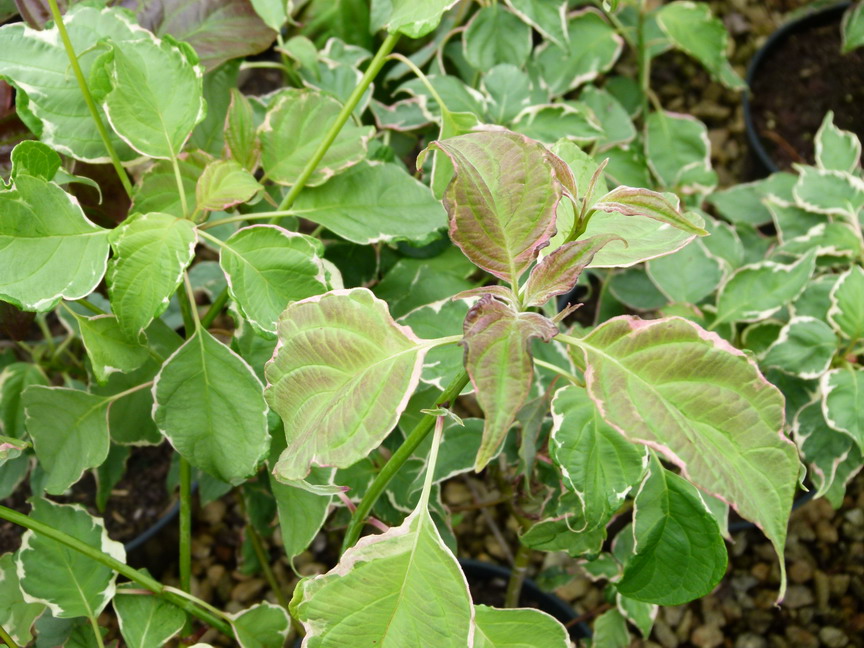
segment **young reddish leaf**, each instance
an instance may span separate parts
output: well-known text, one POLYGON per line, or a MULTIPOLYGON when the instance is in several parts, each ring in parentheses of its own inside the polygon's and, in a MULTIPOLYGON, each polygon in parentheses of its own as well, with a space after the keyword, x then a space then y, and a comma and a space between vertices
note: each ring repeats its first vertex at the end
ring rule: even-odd
POLYGON ((783 435, 784 409, 782 394, 764 378, 752 360, 717 336, 684 319, 674 318, 646 321, 626 316, 608 321, 577 342, 585 354, 587 387, 605 420, 632 441, 653 447, 682 468, 682 474, 702 489, 729 502, 744 517, 761 527, 781 558, 781 599, 785 590, 785 569, 782 558, 787 524, 800 466, 795 445, 783 435))
POLYGON ((582 272, 591 262, 598 251, 612 240, 622 241, 626 245, 624 239, 611 234, 605 234, 567 243, 543 258, 541 262, 533 268, 523 289, 524 307, 541 306, 554 296, 564 294, 573 288, 582 272))
POLYGON ((608 193, 597 202, 592 205, 593 209, 623 214, 627 216, 643 216, 667 223, 686 232, 700 236, 706 236, 708 232, 690 221, 680 210, 661 194, 647 189, 619 186, 608 193))
POLYGON ((559 332, 550 320, 536 313, 519 313, 488 295, 480 298, 465 318, 463 343, 466 348, 466 367, 477 394, 477 399, 486 416, 482 443, 475 462, 475 470, 481 470, 495 454, 529 394, 533 378, 533 364, 529 349, 531 338, 540 338, 547 342, 559 332))
POLYGON ((381 443, 397 422, 419 380, 426 349, 409 328, 395 324, 385 304, 365 288, 358 289, 339 290, 293 303, 286 308, 276 326, 279 342, 275 354, 265 368, 267 381, 266 400, 284 421, 287 446, 273 472, 280 481, 302 480, 313 465, 347 467, 363 458, 381 443))
POLYGON ((502 130, 491 130, 468 134, 432 143, 428 150, 434 148, 444 152, 455 167, 455 175, 445 191, 444 204, 449 215, 451 238, 476 265, 511 283, 516 283, 554 233, 556 208, 562 194, 562 186, 550 161, 550 154, 541 144, 518 134, 502 130))

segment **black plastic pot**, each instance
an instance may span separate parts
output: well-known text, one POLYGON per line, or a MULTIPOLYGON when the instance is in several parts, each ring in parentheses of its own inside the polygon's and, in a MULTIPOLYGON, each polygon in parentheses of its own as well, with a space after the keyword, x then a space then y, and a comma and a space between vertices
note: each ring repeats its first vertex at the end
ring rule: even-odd
POLYGON ((814 8, 802 16, 787 23, 771 35, 763 46, 750 61, 746 77, 747 86, 751 89, 743 96, 743 111, 748 143, 765 173, 774 173, 780 170, 776 162, 769 153, 756 129, 751 94, 754 90, 754 85, 763 64, 769 55, 783 45, 790 35, 802 32, 811 28, 836 23, 838 34, 843 14, 853 2, 845 1, 828 7, 814 8))
POLYGON ((147 529, 137 536, 124 544, 125 552, 130 553, 141 547, 159 534, 178 517, 179 511, 179 502, 175 502, 173 506, 170 508, 147 529))

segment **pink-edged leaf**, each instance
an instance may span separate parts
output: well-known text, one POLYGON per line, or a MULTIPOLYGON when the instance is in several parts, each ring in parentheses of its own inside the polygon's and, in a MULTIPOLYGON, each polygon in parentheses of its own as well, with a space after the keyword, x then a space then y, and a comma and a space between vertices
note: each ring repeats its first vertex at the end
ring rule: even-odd
POLYGON ((631 441, 652 447, 681 468, 682 474, 697 486, 729 503, 745 518, 759 525, 773 545, 781 561, 781 599, 786 583, 783 556, 787 524, 800 466, 795 445, 783 434, 784 396, 762 376, 754 361, 716 335, 687 320, 676 317, 647 321, 624 315, 608 321, 577 341, 585 355, 587 388, 604 419, 631 441))
POLYGON ((427 347, 407 327, 395 324, 384 301, 377 299, 367 288, 334 291, 290 304, 282 314, 277 325, 278 344, 273 357, 265 367, 267 401, 284 422, 287 445, 274 469, 275 476, 281 481, 302 480, 313 466, 347 467, 363 458, 382 442, 395 425, 419 381, 427 347))
POLYGON ((199 209, 211 211, 221 211, 250 200, 263 189, 252 174, 235 160, 216 160, 207 166, 199 178, 196 187, 196 202, 199 209))
POLYGON ((428 149, 438 149, 448 156, 455 169, 455 175, 445 191, 444 204, 449 216, 451 238, 476 265, 511 283, 515 283, 536 258, 540 249, 546 245, 555 231, 555 212, 563 190, 550 159, 550 153, 539 143, 524 136, 504 130, 487 130, 433 142, 428 149))
POLYGON ((518 300, 514 292, 509 287, 492 284, 494 285, 481 286, 462 291, 453 296, 451 300, 469 300, 481 297, 484 295, 491 295, 517 308, 518 300))
POLYGON ((530 392, 533 378, 533 364, 528 345, 533 337, 549 342, 559 331, 549 319, 535 313, 519 313, 486 294, 472 307, 465 319, 463 344, 466 348, 466 367, 477 395, 477 399, 485 414, 483 439, 475 461, 475 470, 481 470, 496 453, 530 392))
POLYGON ((523 301, 525 307, 541 306, 554 296, 564 294, 573 288, 582 272, 591 262, 598 251, 612 240, 626 241, 612 234, 605 234, 567 243, 546 256, 533 268, 523 289, 523 301))
POLYGON ((608 193, 592 205, 593 209, 609 212, 621 213, 627 216, 643 216, 667 223, 683 231, 700 236, 706 236, 708 232, 694 223, 662 194, 647 189, 619 186, 608 193))
POLYGON ((254 172, 258 165, 260 157, 260 142, 258 142, 253 109, 250 100, 236 88, 232 88, 230 102, 226 115, 224 128, 225 156, 235 160, 250 172, 254 172))

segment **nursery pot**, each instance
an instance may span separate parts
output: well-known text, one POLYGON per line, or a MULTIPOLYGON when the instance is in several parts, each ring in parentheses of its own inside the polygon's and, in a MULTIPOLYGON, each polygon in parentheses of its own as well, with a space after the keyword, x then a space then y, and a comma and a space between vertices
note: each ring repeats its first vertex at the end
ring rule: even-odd
POLYGON ((790 168, 793 162, 813 163, 813 138, 828 110, 834 111, 836 126, 864 135, 864 112, 860 109, 864 100, 864 50, 854 50, 846 54, 841 53, 841 19, 852 2, 842 2, 830 7, 812 10, 803 16, 791 21, 772 34, 750 62, 746 79, 749 89, 743 99, 743 110, 748 142, 761 170, 768 173, 790 168))

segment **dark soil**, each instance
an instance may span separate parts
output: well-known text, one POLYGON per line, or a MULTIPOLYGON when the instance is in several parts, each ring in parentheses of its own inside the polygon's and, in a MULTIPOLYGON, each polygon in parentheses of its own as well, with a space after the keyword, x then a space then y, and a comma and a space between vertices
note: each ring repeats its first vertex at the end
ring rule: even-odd
MULTIPOLYGON (((81 504, 93 514, 104 518, 109 535, 112 539, 125 543, 132 540, 145 531, 170 509, 174 501, 166 486, 166 479, 170 466, 171 448, 166 442, 158 446, 134 448, 129 458, 124 476, 113 489, 104 512, 99 512, 95 505, 96 485, 92 472, 87 472, 81 480, 73 486, 69 495, 49 498, 56 502, 81 504)), ((2 519, 0 523, 0 554, 17 550, 24 529, 2 519)), ((0 503, 5 506, 26 513, 31 509, 27 501, 32 492, 26 480, 15 493, 0 503)))
POLYGON ((814 136, 827 112, 833 109, 835 124, 864 138, 864 53, 861 49, 841 55, 841 37, 838 13, 829 18, 788 35, 764 59, 752 83, 752 102, 754 123, 767 151, 781 169, 789 168, 793 162, 814 163, 814 136))

